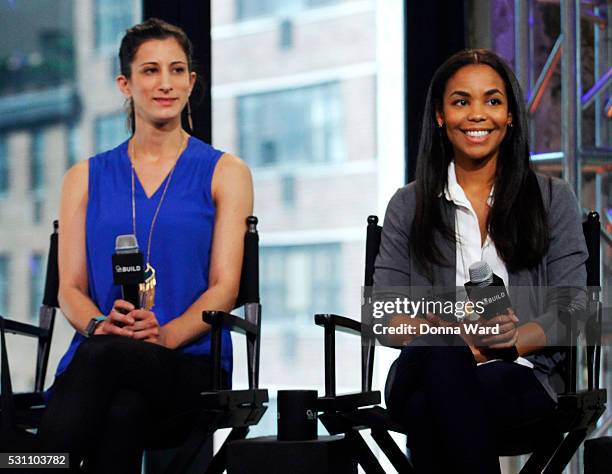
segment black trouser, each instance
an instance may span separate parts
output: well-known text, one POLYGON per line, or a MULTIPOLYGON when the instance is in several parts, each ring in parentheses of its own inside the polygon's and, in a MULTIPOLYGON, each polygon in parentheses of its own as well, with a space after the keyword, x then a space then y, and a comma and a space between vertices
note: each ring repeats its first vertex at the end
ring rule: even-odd
POLYGON ((91 337, 79 346, 69 367, 55 382, 52 396, 38 432, 41 452, 70 452, 70 466, 75 469, 83 458, 87 473, 140 473, 143 449, 147 447, 171 447, 179 445, 187 436, 193 425, 198 405, 198 394, 210 387, 211 362, 205 357, 188 355, 150 343, 119 336, 104 335, 91 337))
POLYGON ((458 336, 428 336, 420 336, 403 349, 395 364, 395 375, 389 391, 387 402, 391 416, 401 422, 407 431, 407 442, 416 472, 429 474, 448 473, 492 474, 500 472, 497 452, 499 443, 514 427, 526 425, 531 421, 552 414, 555 404, 533 373, 532 369, 513 363, 499 361, 477 366, 470 350, 458 336))

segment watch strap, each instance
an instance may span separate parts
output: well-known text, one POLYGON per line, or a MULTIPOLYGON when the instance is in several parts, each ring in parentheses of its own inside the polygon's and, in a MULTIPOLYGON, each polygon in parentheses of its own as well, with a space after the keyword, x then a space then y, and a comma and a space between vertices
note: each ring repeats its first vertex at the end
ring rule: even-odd
POLYGON ((107 319, 107 316, 103 315, 99 315, 99 316, 92 318, 88 324, 85 331, 85 336, 89 338, 93 335, 96 328, 99 323, 107 319))

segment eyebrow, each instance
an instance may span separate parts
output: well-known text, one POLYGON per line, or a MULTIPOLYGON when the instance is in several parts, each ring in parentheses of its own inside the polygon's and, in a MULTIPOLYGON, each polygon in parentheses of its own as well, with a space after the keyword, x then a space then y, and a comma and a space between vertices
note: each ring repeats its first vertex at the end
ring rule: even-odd
MULTIPOLYGON (((140 67, 148 65, 156 65, 160 64, 156 61, 147 61, 142 63, 138 66, 140 67)), ((188 64, 184 61, 180 60, 176 60, 176 61, 171 62, 171 65, 181 64, 185 65, 188 64)))
MULTIPOLYGON (((471 95, 469 92, 461 90, 457 90, 452 92, 449 96, 456 95, 458 95, 462 97, 471 97, 471 95)), ((487 90, 484 94, 486 96, 490 96, 496 94, 504 95, 499 89, 495 88, 487 90)))

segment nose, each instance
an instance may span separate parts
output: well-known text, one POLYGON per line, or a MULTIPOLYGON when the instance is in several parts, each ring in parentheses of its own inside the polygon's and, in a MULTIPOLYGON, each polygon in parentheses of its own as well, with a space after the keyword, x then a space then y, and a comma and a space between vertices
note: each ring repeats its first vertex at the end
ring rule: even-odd
POLYGON ((171 92, 172 88, 171 79, 169 71, 162 71, 160 79, 159 90, 165 93, 171 92))
POLYGON ((470 108, 469 113, 467 118, 471 121, 478 122, 486 120, 486 116, 484 111, 481 105, 479 104, 473 104, 470 108))

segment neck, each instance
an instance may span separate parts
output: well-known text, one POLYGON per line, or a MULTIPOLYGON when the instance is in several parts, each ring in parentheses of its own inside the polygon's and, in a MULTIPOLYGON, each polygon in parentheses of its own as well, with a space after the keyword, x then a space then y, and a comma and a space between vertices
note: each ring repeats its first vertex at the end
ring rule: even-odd
POLYGON ((136 131, 131 139, 133 156, 132 159, 136 162, 148 162, 175 161, 185 142, 188 135, 181 127, 180 121, 160 128, 156 127, 152 124, 144 121, 137 121, 136 127, 136 131))
POLYGON ((497 161, 497 155, 479 160, 475 160, 463 157, 455 157, 455 172, 457 181, 465 191, 470 190, 485 190, 489 191, 495 182, 496 167, 497 161))

